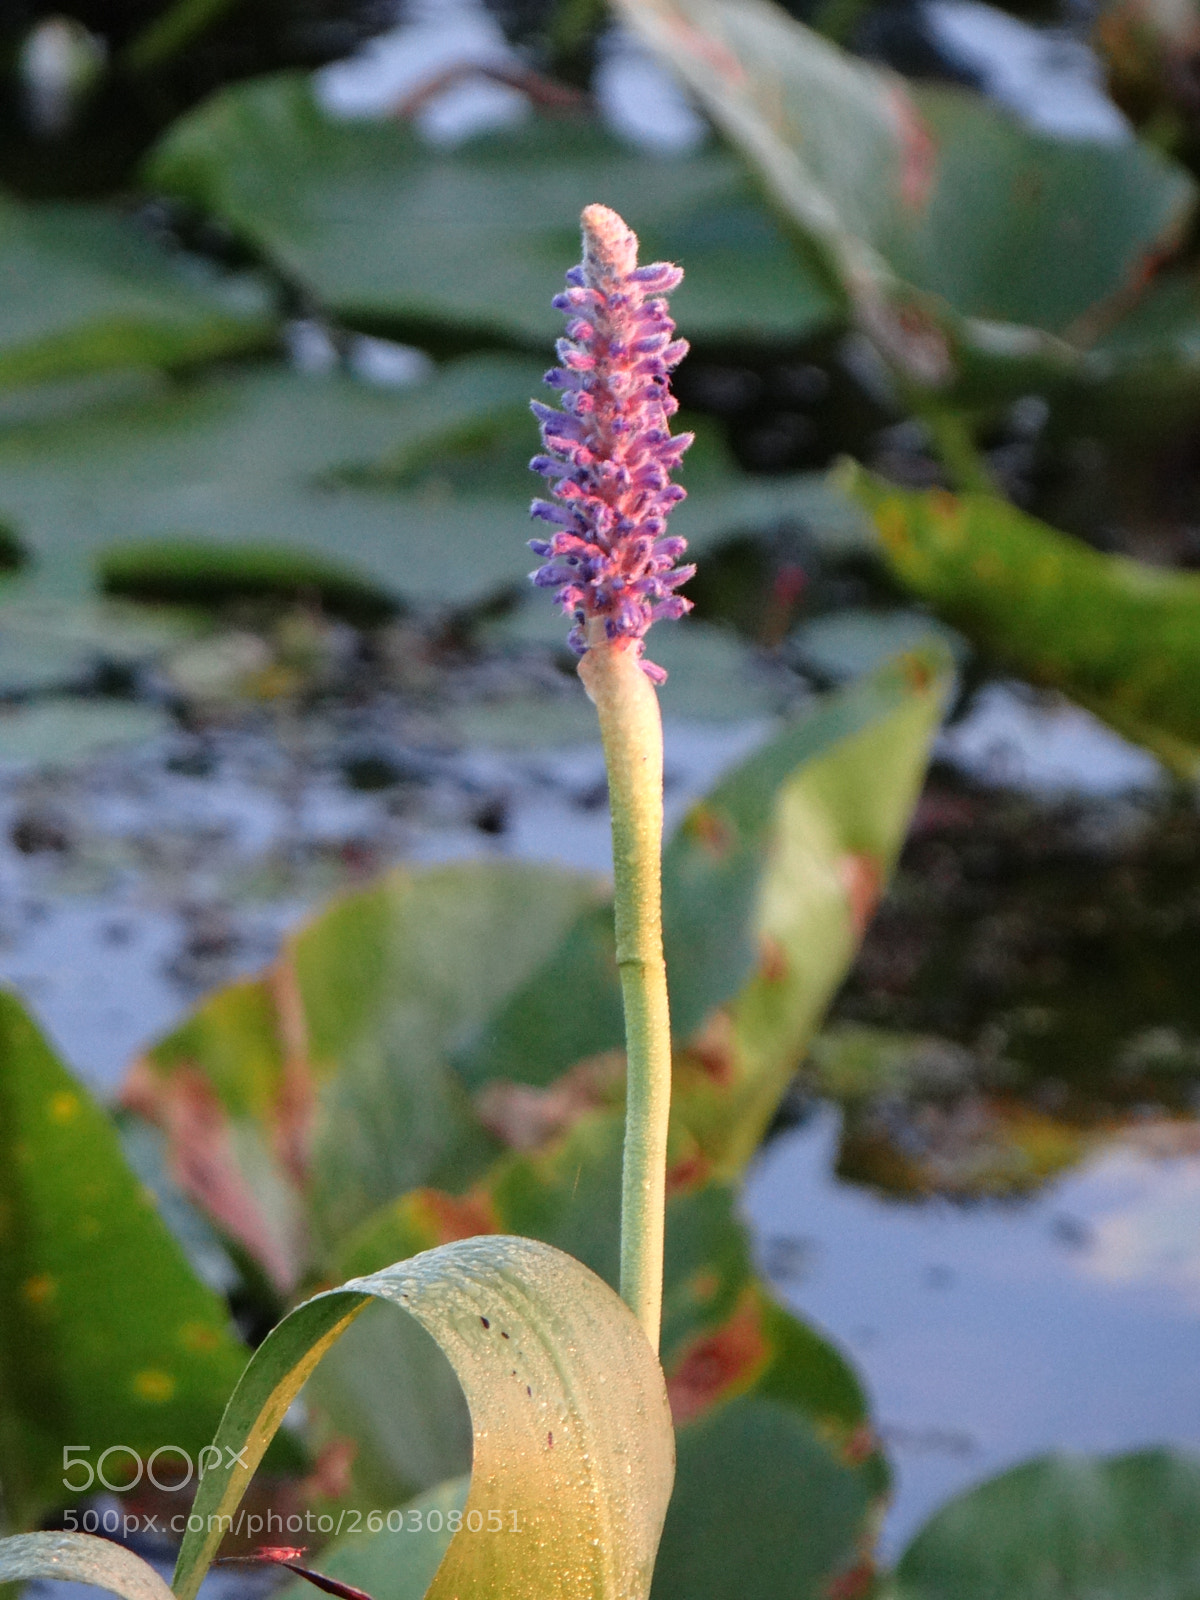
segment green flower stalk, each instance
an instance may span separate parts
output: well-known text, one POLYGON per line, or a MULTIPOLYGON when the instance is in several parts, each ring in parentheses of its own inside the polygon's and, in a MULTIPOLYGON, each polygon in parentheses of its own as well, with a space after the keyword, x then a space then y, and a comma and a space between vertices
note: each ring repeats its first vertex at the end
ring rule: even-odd
POLYGON ((657 1350, 661 1319, 666 1160, 671 1078, 670 1024, 661 924, 662 733, 656 687, 667 675, 644 657, 644 635, 653 621, 682 616, 691 604, 675 592, 696 569, 676 564, 687 543, 665 533, 667 515, 685 492, 669 480, 692 436, 671 436, 668 419, 677 410, 667 375, 685 353, 662 298, 683 277, 680 268, 664 263, 637 267, 637 238, 614 211, 591 205, 582 214, 583 262, 567 274, 569 288, 554 301, 571 319, 557 350, 563 365, 547 374, 547 384, 563 392, 563 410, 535 403, 546 451, 530 465, 554 484, 552 500, 534 500, 533 514, 556 527, 551 539, 530 541, 544 564, 531 576, 538 586, 551 587, 573 623, 568 642, 582 656, 579 673, 599 715, 608 776, 614 857, 616 949, 624 1002, 628 1071, 621 1238, 621 1293, 657 1350))

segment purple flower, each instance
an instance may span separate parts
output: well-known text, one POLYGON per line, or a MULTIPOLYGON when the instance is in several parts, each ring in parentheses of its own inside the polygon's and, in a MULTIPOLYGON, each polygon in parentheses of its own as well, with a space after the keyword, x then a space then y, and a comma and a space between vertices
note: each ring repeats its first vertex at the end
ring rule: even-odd
MULTIPOLYGON (((534 401, 546 453, 534 457, 530 466, 553 483, 551 500, 534 499, 532 513, 555 530, 529 545, 544 563, 531 577, 536 585, 555 589, 558 602, 574 621, 567 641, 578 655, 604 640, 631 639, 640 658, 651 622, 685 615, 692 603, 674 592, 694 574, 695 566, 677 566, 687 541, 666 535, 667 515, 686 493, 669 478, 694 436, 670 434, 669 419, 679 407, 669 392, 668 375, 687 351, 687 342, 675 339, 664 296, 681 282, 682 269, 664 262, 637 267, 637 238, 614 211, 594 204, 582 213, 583 263, 567 272, 568 289, 552 303, 568 315, 567 337, 557 342, 560 365, 546 374, 546 385, 561 392, 562 411, 534 401)), ((667 678, 662 668, 643 660, 643 669, 656 684, 667 678)))

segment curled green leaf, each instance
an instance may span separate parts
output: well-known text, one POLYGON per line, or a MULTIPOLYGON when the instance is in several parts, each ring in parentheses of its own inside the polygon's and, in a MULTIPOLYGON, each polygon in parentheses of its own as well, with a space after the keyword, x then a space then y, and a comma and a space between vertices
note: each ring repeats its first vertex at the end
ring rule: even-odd
POLYGON ((408 1312, 435 1338, 455 1369, 471 1412, 474 1440, 473 1473, 463 1518, 428 1592, 430 1600, 462 1600, 485 1596, 555 1596, 568 1600, 636 1600, 647 1595, 674 1474, 674 1444, 663 1373, 631 1313, 604 1282, 565 1253, 527 1238, 494 1236, 456 1241, 316 1296, 285 1317, 255 1353, 230 1401, 215 1440, 223 1461, 202 1480, 175 1572, 177 1600, 192 1600, 225 1532, 236 1526, 236 1510, 253 1472, 298 1391, 321 1357, 374 1297, 408 1312))
POLYGON ((171 1591, 153 1568, 133 1552, 106 1539, 82 1533, 60 1532, 41 1532, 14 1536, 0 1541, 0 1585, 50 1578, 100 1587, 127 1600, 171 1600, 171 1591))

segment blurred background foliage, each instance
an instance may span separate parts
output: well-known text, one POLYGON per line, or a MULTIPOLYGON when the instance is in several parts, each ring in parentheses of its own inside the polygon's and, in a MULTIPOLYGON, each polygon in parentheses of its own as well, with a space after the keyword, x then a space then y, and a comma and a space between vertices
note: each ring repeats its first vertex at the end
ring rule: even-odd
MULTIPOLYGON (((693 617, 661 640, 666 717, 770 729, 759 750, 687 810, 667 854, 667 924, 679 1049, 665 1360, 680 1430, 680 1480, 655 1591, 661 1600, 868 1594, 890 1469, 857 1376, 839 1350, 777 1302, 752 1258, 737 1195, 763 1134, 828 1099, 840 1106, 839 1173, 893 1199, 1031 1195, 1124 1128, 1188 1151, 1200 1083, 1196 782, 1200 745, 1200 282, 1200 16, 1168 0, 988 7, 910 0, 499 0, 455 9, 421 66, 388 67, 393 25, 432 30, 439 7, 321 0, 80 0, 69 8, 9 3, 0 19, 0 755, 13 778, 6 849, 44 885, 55 862, 70 893, 167 882, 187 932, 170 968, 194 1009, 106 1078, 115 1116, 87 1102, 14 1000, 0 1006, 0 1229, 18 1217, 0 1275, 0 1483, 14 1523, 55 1514, 62 1443, 98 1433, 195 1445, 210 1434, 228 1372, 298 1293, 467 1233, 526 1230, 613 1274, 621 1039, 605 892, 591 876, 511 859, 374 874, 402 853, 398 820, 455 812, 478 846, 512 829, 507 800, 445 754, 591 739, 557 616, 527 594, 528 410, 560 322, 548 305, 576 251, 580 206, 603 199, 688 274, 672 308, 692 347, 676 384, 694 444, 677 525, 701 560, 693 617), (999 692, 1051 719, 1068 699, 1109 725, 1136 780, 1102 816, 1077 795, 1051 805, 949 759, 999 692), (149 747, 172 782, 227 771, 248 728, 288 827, 248 868, 212 828, 183 850, 154 818, 106 836, 92 813, 152 806, 149 747), (305 773, 385 803, 387 826, 325 846, 300 835, 305 773), (297 911, 351 886, 282 946, 243 939, 221 909, 257 893, 297 911), (149 1271, 171 1316, 131 1334, 127 1283, 149 1271), (1063 69, 1040 98, 1006 71, 1025 50, 1063 69), (125 751, 130 789, 113 805, 88 762, 125 751), (952 718, 918 804, 939 718, 952 718), (111 1249, 79 1248, 80 1217, 111 1249), (134 1171, 159 1201, 137 1210, 134 1171)), ((1147 1451, 1071 1476, 1043 1461, 977 1491, 917 1536, 894 1581, 914 1596, 1032 1593, 1004 1530, 1035 1501, 1051 1507, 1029 1560, 1079 1562, 1081 1596, 1104 1594, 1115 1563, 1131 1587, 1184 1597, 1196 1561, 1195 1468, 1147 1451), (1166 1535, 1151 1538, 1139 1508, 1159 1497, 1166 1535)), ((384 1504, 444 1488, 469 1462, 461 1398, 431 1344, 364 1320, 322 1367, 271 1492, 283 1503, 384 1504)), ((386 1541, 328 1557, 387 1600, 412 1576, 386 1541)))

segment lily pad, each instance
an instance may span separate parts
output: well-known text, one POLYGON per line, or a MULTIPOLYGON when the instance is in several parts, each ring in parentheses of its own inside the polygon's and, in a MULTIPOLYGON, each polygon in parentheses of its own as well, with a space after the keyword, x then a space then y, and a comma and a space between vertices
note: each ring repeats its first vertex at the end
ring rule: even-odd
POLYGON ((920 1530, 899 1561, 891 1590, 898 1600, 1055 1600, 1068 1595, 1074 1600, 1190 1600, 1200 1584, 1200 1459, 1167 1450, 1148 1450, 1104 1460, 1061 1455, 1031 1461, 983 1484, 944 1507, 920 1530))
POLYGON ((122 746, 142 744, 171 730, 173 720, 161 707, 116 699, 59 697, 41 699, 0 709, 0 764, 62 767, 122 746))
POLYGON ((353 325, 411 333, 433 329, 548 346, 562 325, 549 303, 578 252, 578 216, 598 196, 621 211, 642 237, 643 256, 685 260, 688 276, 674 300, 674 313, 691 338, 799 339, 837 313, 836 301, 796 259, 734 160, 717 151, 658 159, 624 145, 587 123, 543 122, 481 138, 449 150, 425 146, 414 132, 394 121, 336 121, 320 110, 308 77, 283 75, 228 87, 177 123, 150 158, 145 174, 151 186, 194 203, 232 228, 322 304, 353 325))
MULTIPOLYGON (((227 374, 0 432, 0 509, 18 529, 32 561, 20 591, 74 599, 88 594, 94 564, 108 588, 189 602, 235 592, 314 590, 362 621, 391 604, 463 608, 528 584, 531 476, 526 466, 537 437, 527 402, 540 391, 543 367, 521 358, 492 355, 462 358, 411 390, 389 393, 346 377, 302 375, 277 366, 227 374), (376 464, 402 464, 390 476, 376 464)), ((684 477, 694 490, 674 522, 697 550, 730 532, 774 527, 780 520, 804 520, 839 548, 861 546, 865 525, 856 509, 812 476, 757 483, 739 472, 711 433, 690 454, 684 477)))
POLYGON ((223 281, 201 266, 170 255, 130 222, 100 207, 63 204, 28 205, 0 196, 0 386, 29 383, 112 368, 173 367, 270 344, 276 333, 278 316, 262 282, 247 278, 223 281))

